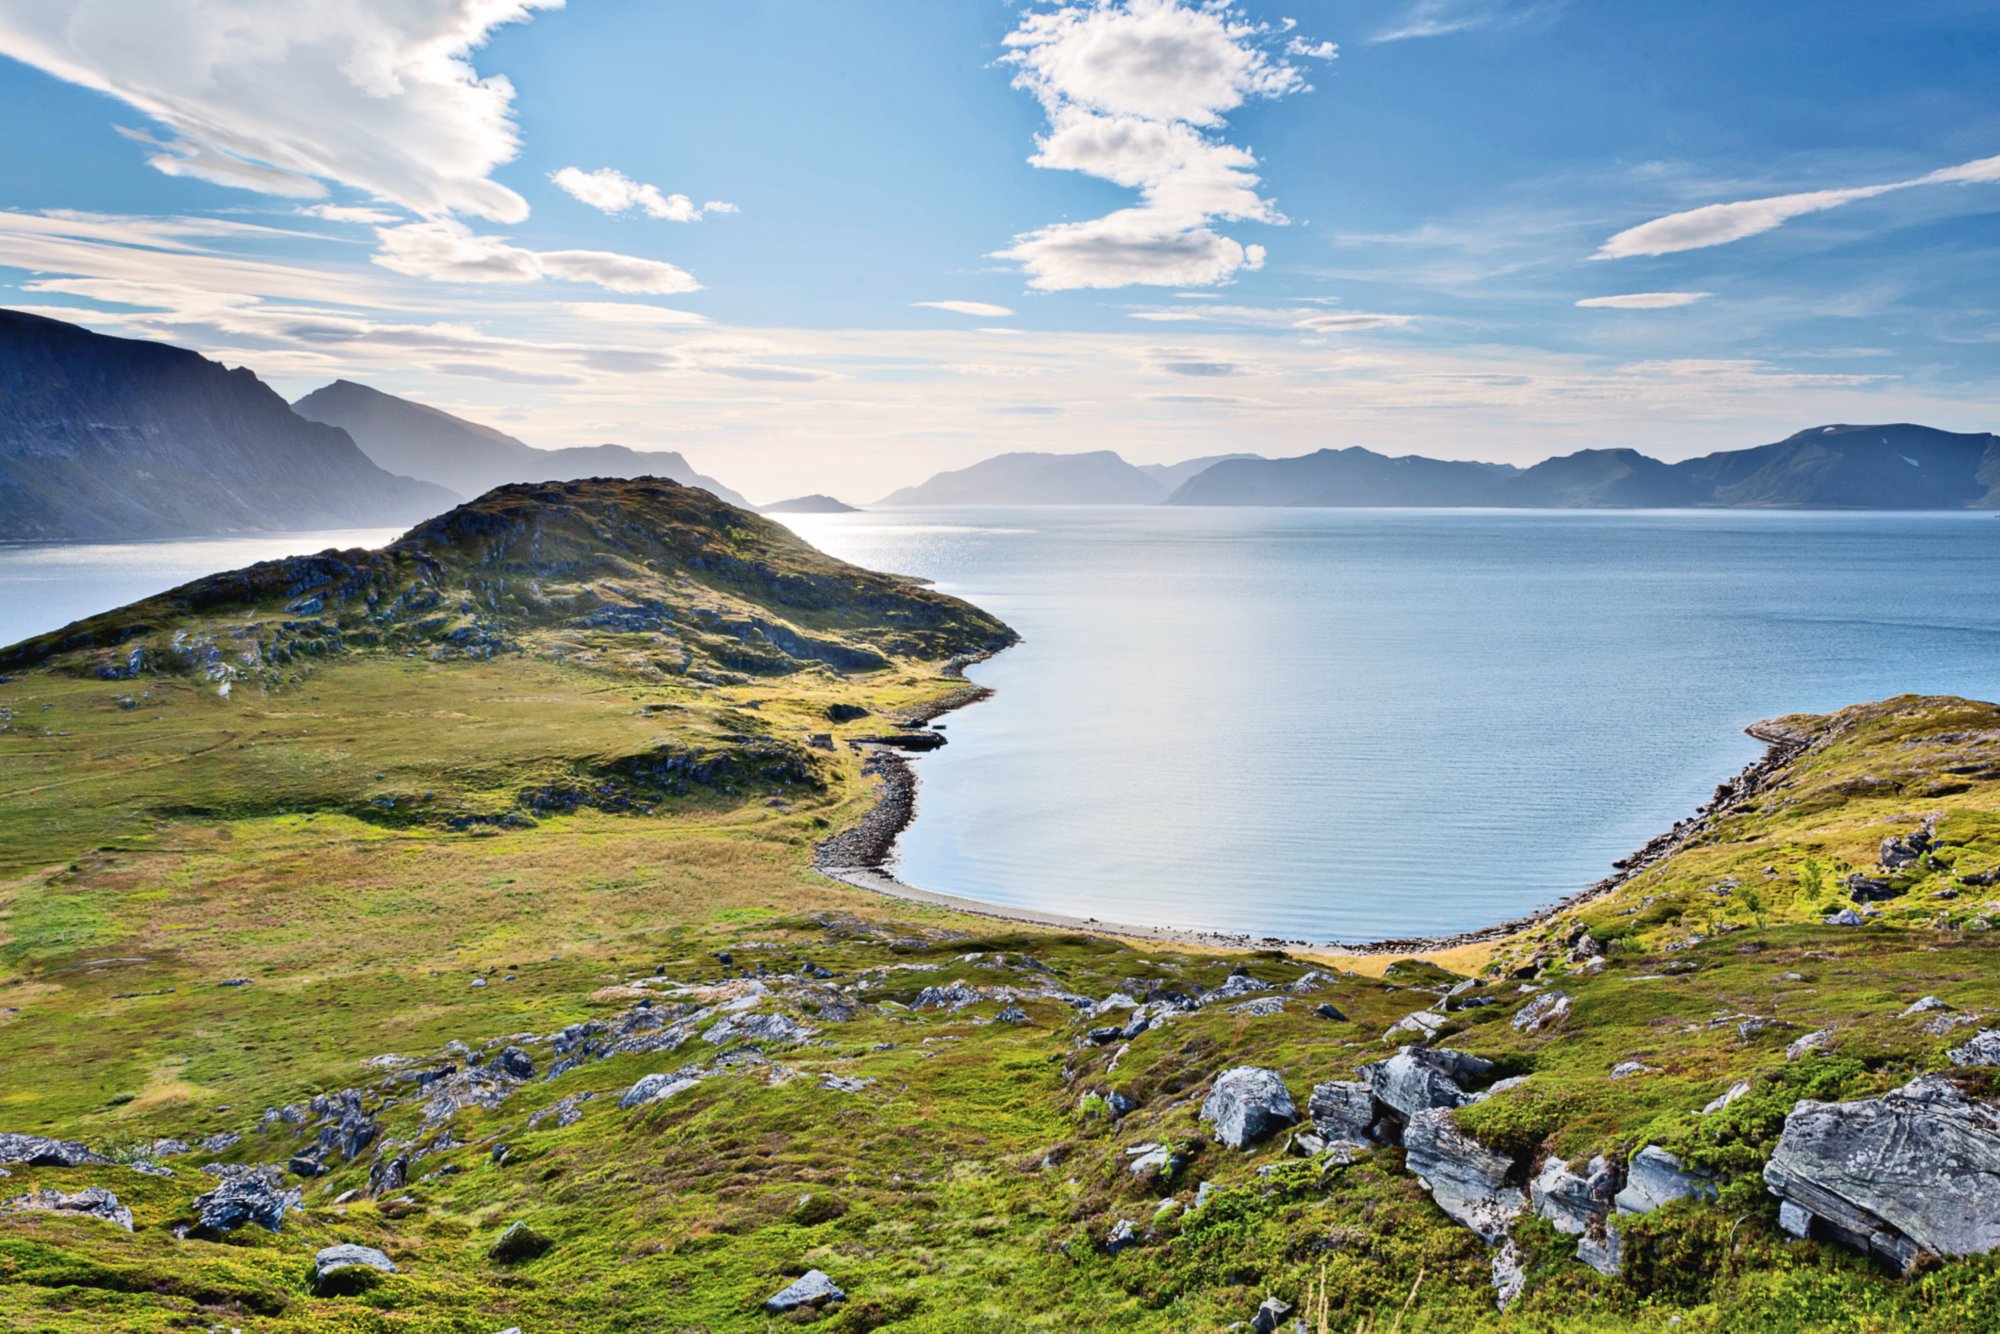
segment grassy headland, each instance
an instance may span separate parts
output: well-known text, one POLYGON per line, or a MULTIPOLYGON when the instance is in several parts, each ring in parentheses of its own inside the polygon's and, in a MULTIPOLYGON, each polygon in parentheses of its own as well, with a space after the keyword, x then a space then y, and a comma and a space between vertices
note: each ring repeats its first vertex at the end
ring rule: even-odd
MULTIPOLYGON (((812 848, 868 811, 876 785, 848 740, 879 734, 956 688, 941 665, 1008 642, 1005 626, 927 588, 831 562, 774 525, 668 483, 505 487, 381 551, 281 562, 194 585, 0 653, 0 1131, 80 1141, 113 1162, 9 1166, 0 1187, 0 1327, 57 1330, 751 1330, 768 1326, 761 1302, 813 1267, 848 1293, 816 1318, 829 1329, 1222 1329, 1276 1295, 1319 1330, 1980 1329, 2000 1297, 2000 1261, 1931 1262, 1906 1279, 1827 1241, 1788 1239, 1759 1172, 1795 1102, 1870 1097, 1934 1070, 2000 1006, 1991 870, 2000 865, 2000 708, 1913 696, 1776 725, 1784 755, 1610 890, 1505 939, 1361 974, 1354 959, 1214 950, 1010 925, 856 891, 812 873, 812 848), (1388 1031, 1416 1012, 1442 1017, 1429 1042, 1479 1055, 1519 1082, 1451 1113, 1460 1129, 1526 1169, 1663 1145, 1716 1190, 1620 1220, 1622 1272, 1604 1277, 1533 1213, 1511 1230, 1526 1284, 1505 1315, 1495 1310, 1491 1248, 1440 1210, 1393 1142, 1354 1154, 1288 1155, 1285 1133, 1236 1151, 1198 1113, 1217 1073, 1242 1064, 1279 1070, 1297 1101, 1414 1040, 1388 1031), (200 1230, 196 1200, 233 1167, 285 1163, 317 1159, 281 1229, 200 1230), (308 1291, 315 1252, 342 1241, 380 1248, 399 1268, 339 1297, 308 1291), (4 1207, 31 1190, 112 1189, 135 1223, 4 1207), (1919 854, 1882 873, 1882 841, 1923 830, 1919 854), (548 1245, 492 1253, 502 1229, 522 1220, 548 1245), (327 1139, 351 1106, 369 1126, 365 1144, 327 1139), (656 1101, 628 1095, 649 1074, 684 1079, 656 1101), (1515 1020, 1558 993, 1564 1010, 1540 1026, 1515 1020)), ((1990 1071, 1955 1072, 1982 1097, 1990 1071)))

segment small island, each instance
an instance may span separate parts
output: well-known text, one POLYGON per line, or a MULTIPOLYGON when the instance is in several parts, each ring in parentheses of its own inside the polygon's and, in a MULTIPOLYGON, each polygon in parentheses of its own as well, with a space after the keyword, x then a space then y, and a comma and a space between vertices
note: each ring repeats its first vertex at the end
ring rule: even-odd
POLYGON ((854 506, 827 495, 815 493, 758 507, 761 512, 771 514, 797 513, 802 514, 859 512, 860 507, 854 506))

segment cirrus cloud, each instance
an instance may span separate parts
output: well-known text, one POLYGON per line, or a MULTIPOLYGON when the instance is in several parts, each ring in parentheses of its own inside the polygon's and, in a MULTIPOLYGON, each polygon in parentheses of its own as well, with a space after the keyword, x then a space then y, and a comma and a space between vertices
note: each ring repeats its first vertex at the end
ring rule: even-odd
POLYGON ((586 250, 537 251, 516 246, 500 237, 474 234, 463 224, 446 219, 376 229, 379 247, 373 261, 395 272, 434 280, 465 283, 530 283, 552 278, 595 284, 613 291, 638 294, 673 294, 699 290, 700 284, 684 270, 664 262, 610 252, 586 250))
POLYGON ((1713 294, 1704 291, 1684 292, 1647 292, 1611 295, 1578 300, 1575 305, 1581 308, 1624 309, 1652 310, 1687 306, 1704 299, 1713 294))
POLYGON ((990 303, 962 300, 936 300, 910 303, 917 308, 932 308, 965 315, 992 318, 1010 317, 1016 313, 1010 308, 990 303))
POLYGON ((1853 202, 1928 185, 2000 182, 2000 155, 1930 172, 1921 176, 1878 185, 1810 191, 1708 205, 1675 213, 1623 230, 1607 240, 1592 258, 1605 259, 1661 255, 1720 245, 1768 232, 1795 218, 1834 209, 1853 202))

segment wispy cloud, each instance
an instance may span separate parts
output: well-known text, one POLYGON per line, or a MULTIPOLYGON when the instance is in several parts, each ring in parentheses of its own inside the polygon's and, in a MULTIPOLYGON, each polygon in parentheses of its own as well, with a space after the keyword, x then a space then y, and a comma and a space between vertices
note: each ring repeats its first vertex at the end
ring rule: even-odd
POLYGON ((911 303, 914 308, 931 308, 963 315, 990 318, 1004 318, 1016 314, 1011 308, 991 303, 963 300, 936 300, 911 303))
POLYGON ((1015 237, 1013 246, 994 255, 1020 264, 1036 290, 1108 288, 1139 284, 1204 287, 1263 265, 1265 251, 1214 231, 1214 221, 1286 222, 1271 200, 1261 196, 1255 155, 1216 136, 1228 114, 1252 99, 1276 99, 1310 88, 1298 59, 1333 59, 1335 49, 1250 20, 1234 6, 1214 0, 1100 0, 1029 13, 1005 40, 1017 87, 1030 91, 1044 107, 1050 126, 1029 161, 1042 168, 1081 172, 1139 192, 1141 203, 1089 221, 1053 224, 1015 237))
POLYGON ((1989 183, 2000 182, 2000 155, 1885 184, 1810 191, 1708 205, 1675 213, 1623 230, 1607 240, 1592 258, 1607 259, 1668 254, 1716 246, 1769 232, 1796 218, 1837 208, 1857 201, 1929 185, 1989 183))
POLYGON ((1368 37, 1371 43, 1384 43, 1445 36, 1471 30, 1500 26, 1512 26, 1551 16, 1562 7, 1566 0, 1542 0, 1538 3, 1516 3, 1511 0, 1416 0, 1386 27, 1368 37))
POLYGON ((1686 292, 1643 292, 1595 297, 1578 300, 1575 305, 1582 308, 1594 308, 1636 310, 1653 310, 1688 306, 1713 294, 1702 291, 1686 292))

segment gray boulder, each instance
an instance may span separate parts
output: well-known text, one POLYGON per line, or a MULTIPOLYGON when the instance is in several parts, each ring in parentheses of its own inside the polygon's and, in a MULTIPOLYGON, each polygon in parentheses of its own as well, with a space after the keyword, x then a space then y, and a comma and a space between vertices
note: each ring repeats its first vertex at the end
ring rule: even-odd
POLYGON ((1494 1291, 1496 1308, 1504 1314, 1519 1297, 1525 1286, 1526 1278, 1518 1248, 1509 1238, 1493 1254, 1490 1261, 1491 1281, 1494 1291))
POLYGON ((1506 1181, 1514 1165, 1510 1159, 1490 1150, 1459 1129, 1448 1108, 1423 1110, 1411 1117, 1404 1133, 1406 1163, 1445 1213, 1489 1242, 1498 1242, 1528 1202, 1521 1190, 1506 1181))
POLYGON ((1373 1091, 1369 1084, 1357 1081, 1333 1081, 1314 1086, 1308 1100, 1308 1113, 1315 1131, 1327 1141, 1364 1141, 1376 1117, 1373 1091))
POLYGON ((1292 1310, 1292 1304, 1276 1297, 1267 1297, 1259 1306, 1250 1323, 1250 1328, 1258 1334, 1275 1334, 1292 1310))
POLYGON ((1520 1032, 1533 1033, 1561 1023, 1570 1015, 1574 1002, 1568 994, 1558 991, 1549 991, 1537 995, 1518 1011, 1512 1021, 1513 1027, 1520 1032))
POLYGON ((316 1255, 310 1280, 310 1291, 319 1296, 345 1295, 361 1291, 374 1283, 378 1274, 398 1272, 397 1266, 380 1250, 353 1244, 344 1243, 319 1250, 316 1255))
POLYGON ((1948 1058, 1954 1066, 1967 1067, 2000 1065, 2000 1029, 1987 1029, 1978 1033, 1961 1046, 1948 1051, 1948 1058))
POLYGON ((1428 1109, 1462 1106, 1471 1098, 1464 1085, 1489 1079, 1493 1070, 1492 1062, 1449 1049, 1415 1045, 1402 1047, 1392 1058, 1364 1066, 1359 1072, 1378 1100, 1406 1119, 1428 1109))
POLYGON ((1609 1223, 1618 1186, 1616 1168, 1600 1155, 1590 1160, 1579 1173, 1563 1160, 1551 1158, 1530 1183, 1530 1201, 1535 1213, 1551 1222, 1561 1232, 1579 1237, 1576 1258, 1605 1274, 1615 1274, 1621 1265, 1618 1232, 1609 1223))
POLYGON ((1201 1109, 1200 1119, 1213 1124, 1216 1140, 1230 1147, 1242 1149, 1297 1120, 1296 1109, 1282 1077, 1275 1071, 1263 1067, 1241 1066, 1220 1073, 1201 1109))
POLYGON ((783 1314, 805 1307, 817 1309, 844 1300, 846 1295, 823 1271, 813 1269, 766 1300, 762 1307, 769 1314, 783 1314))
POLYGON ((818 1030, 798 1022, 787 1015, 776 1013, 728 1014, 709 1028, 703 1037, 717 1047, 732 1042, 773 1042, 788 1045, 800 1044, 816 1034, 818 1030))
POLYGON ((90 1187, 71 1194, 53 1190, 40 1190, 6 1201, 5 1210, 71 1214, 97 1218, 131 1232, 134 1225, 132 1211, 121 1204, 114 1193, 101 1187, 90 1187))
POLYGON ((1984 1254, 2000 1248, 2000 1109, 1967 1099, 1948 1079, 1925 1076, 1880 1098, 1843 1103, 1800 1102, 1790 1113, 1764 1176, 1768 1188, 1790 1207, 1793 1232, 1817 1231, 1906 1273, 1921 1257, 1984 1254))
POLYGON ((214 1190, 196 1197, 194 1203, 199 1228, 216 1233, 228 1232, 249 1224, 255 1224, 274 1232, 280 1231, 284 1213, 299 1206, 302 1196, 300 1190, 280 1188, 273 1170, 248 1170, 229 1176, 214 1190))
POLYGON ((619 1107, 628 1109, 666 1098, 695 1086, 701 1082, 700 1075, 680 1072, 652 1074, 642 1077, 620 1097, 619 1107))
POLYGON ((105 1163, 110 1160, 79 1143, 52 1139, 40 1136, 0 1132, 0 1163, 16 1163, 32 1166, 72 1167, 93 1163, 105 1163))
POLYGON ((1648 1145, 1641 1149, 1628 1164, 1626 1186, 1614 1196, 1617 1212, 1635 1214, 1648 1213, 1674 1200, 1692 1197, 1713 1200, 1718 1192, 1713 1180, 1703 1174, 1686 1170, 1672 1154, 1657 1145, 1648 1145))
POLYGON ((509 1045, 487 1064, 489 1069, 513 1079, 525 1081, 533 1079, 536 1072, 534 1061, 528 1052, 516 1045, 509 1045))

